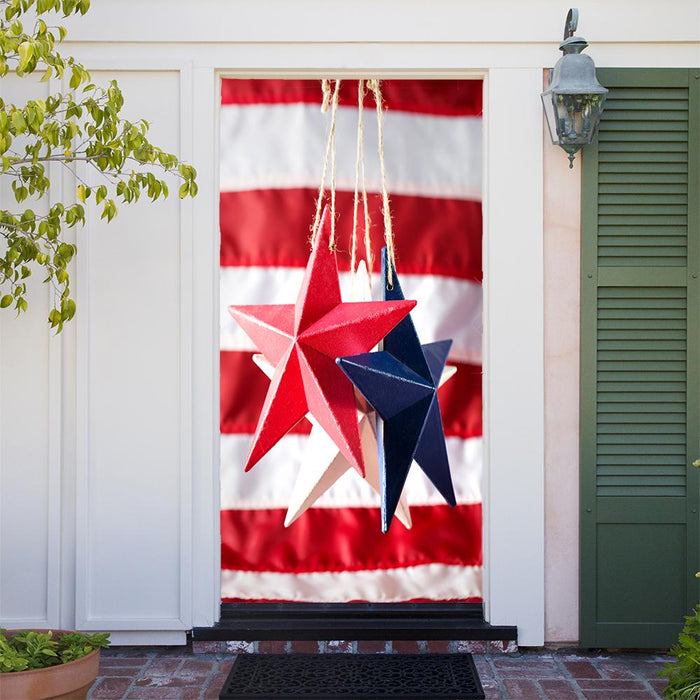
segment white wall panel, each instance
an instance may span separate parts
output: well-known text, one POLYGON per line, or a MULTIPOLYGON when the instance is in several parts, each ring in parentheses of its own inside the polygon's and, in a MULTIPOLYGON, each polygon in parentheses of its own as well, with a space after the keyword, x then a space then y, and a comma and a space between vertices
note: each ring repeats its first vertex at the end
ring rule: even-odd
MULTIPOLYGON (((189 274, 183 279, 183 262, 189 263, 189 249, 183 237, 180 201, 177 197, 177 184, 173 179, 170 199, 156 204, 145 201, 121 207, 117 219, 107 226, 91 208, 78 263, 78 462, 77 622, 80 627, 132 630, 185 629, 190 625, 190 586, 191 514, 189 488, 191 453, 189 447, 189 321, 183 317, 183 300, 192 295, 189 274)), ((174 153, 181 151, 180 74, 175 70, 114 73, 125 93, 126 117, 149 119, 152 141, 174 153)), ((103 82, 114 75, 98 72, 92 77, 103 82)), ((95 176, 83 169, 80 174, 95 182, 95 176)))
POLYGON ((30 311, 18 318, 11 311, 0 314, 0 626, 55 625, 57 611, 59 510, 58 506, 60 473, 55 439, 56 403, 52 394, 61 378, 56 371, 52 349, 57 340, 49 338, 46 316, 48 312, 48 288, 36 277, 29 296, 30 311))
MULTIPOLYGON (((57 625, 58 619, 60 544, 60 397, 61 385, 60 362, 60 341, 49 330, 47 321, 51 288, 41 283, 43 276, 36 272, 29 280, 28 311, 19 317, 10 308, 0 311, 0 626, 12 627, 57 625)), ((18 105, 47 95, 47 85, 39 85, 11 76, 3 79, 3 98, 18 105)), ((32 201, 16 205, 6 177, 0 184, 0 202, 12 211, 21 211, 28 206, 40 213, 45 207, 32 201)), ((60 189, 60 177, 53 171, 55 188, 60 189)), ((21 149, 21 139, 16 139, 14 146, 21 149)))

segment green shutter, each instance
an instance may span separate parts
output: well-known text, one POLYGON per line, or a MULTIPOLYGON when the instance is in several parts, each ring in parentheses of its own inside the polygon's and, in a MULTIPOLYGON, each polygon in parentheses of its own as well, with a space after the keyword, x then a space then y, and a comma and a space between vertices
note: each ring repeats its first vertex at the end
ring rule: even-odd
POLYGON ((583 153, 582 214, 581 385, 581 645, 588 647, 666 647, 675 640, 685 616, 699 600, 697 572, 700 568, 698 528, 698 471, 691 463, 700 456, 698 433, 700 303, 698 297, 700 166, 700 69, 600 69, 597 77, 610 91, 596 142, 583 153))

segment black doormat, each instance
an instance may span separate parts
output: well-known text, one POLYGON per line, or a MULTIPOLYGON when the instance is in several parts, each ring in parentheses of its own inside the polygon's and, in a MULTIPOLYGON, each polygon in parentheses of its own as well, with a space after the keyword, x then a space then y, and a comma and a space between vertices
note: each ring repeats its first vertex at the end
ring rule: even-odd
POLYGON ((485 697, 472 657, 468 654, 354 654, 327 653, 323 654, 242 654, 237 656, 219 696, 220 700, 263 700, 324 699, 393 698, 407 700, 458 700, 481 699, 485 697))

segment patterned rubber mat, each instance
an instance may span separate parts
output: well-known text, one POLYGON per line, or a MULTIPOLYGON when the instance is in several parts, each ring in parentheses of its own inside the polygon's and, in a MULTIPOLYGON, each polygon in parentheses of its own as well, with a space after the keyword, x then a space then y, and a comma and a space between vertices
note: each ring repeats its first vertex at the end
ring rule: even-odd
POLYGON ((256 700, 331 699, 386 698, 425 700, 462 700, 481 699, 485 697, 471 654, 242 654, 237 657, 219 696, 220 700, 256 700))

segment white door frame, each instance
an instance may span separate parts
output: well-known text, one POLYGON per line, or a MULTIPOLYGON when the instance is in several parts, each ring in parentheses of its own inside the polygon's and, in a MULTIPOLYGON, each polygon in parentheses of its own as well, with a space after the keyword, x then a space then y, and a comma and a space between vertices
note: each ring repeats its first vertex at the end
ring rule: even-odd
MULTIPOLYGON (((262 68, 195 70, 195 83, 210 102, 205 106, 196 99, 195 122, 218 124, 218 119, 212 120, 212 97, 218 114, 218 88, 221 77, 269 78, 292 77, 318 78, 323 76, 405 78, 480 78, 484 80, 484 174, 483 203, 484 225, 484 466, 483 489, 484 580, 485 618, 492 624, 517 624, 520 645, 533 646, 544 644, 544 472, 543 221, 543 194, 542 115, 538 97, 542 82, 541 68, 502 68, 487 70, 372 70, 362 73, 337 70, 337 66, 295 71, 290 65, 304 65, 305 47, 300 46, 299 57, 280 72, 262 68), (204 91, 204 78, 210 86, 204 91)), ((211 196, 218 193, 218 143, 216 138, 206 143, 215 155, 214 177, 208 173, 199 190, 209 191, 195 200, 195 220, 211 221, 211 211, 219 212, 211 196)), ((218 289, 214 289, 209 313, 218 317, 218 289)), ((213 468, 212 483, 218 487, 218 458, 213 468)), ((213 556, 209 545, 210 562, 220 566, 219 555, 213 556)), ((204 272, 205 261, 199 261, 198 269, 203 277, 212 277, 204 272)), ((218 367, 218 340, 208 353, 217 352, 214 368, 218 367)), ((204 586, 218 591, 218 580, 204 586)), ((209 505, 219 496, 208 493, 209 505)), ((218 215, 213 225, 218 232, 218 215)))

